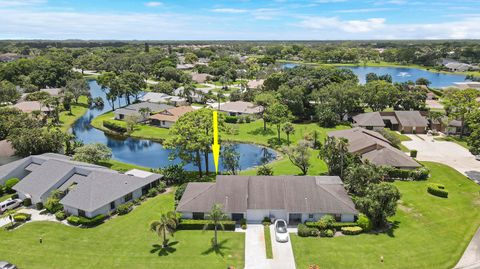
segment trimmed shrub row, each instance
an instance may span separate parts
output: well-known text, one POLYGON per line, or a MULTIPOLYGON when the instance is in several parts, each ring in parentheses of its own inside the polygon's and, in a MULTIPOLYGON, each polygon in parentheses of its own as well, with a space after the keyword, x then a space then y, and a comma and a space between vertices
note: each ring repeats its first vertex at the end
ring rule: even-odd
MULTIPOLYGON (((212 225, 210 220, 201 220, 185 219, 181 219, 179 224, 177 228, 179 230, 203 230, 206 224, 208 224, 206 230, 211 230, 215 229, 213 223, 212 225)), ((223 225, 225 230, 230 231, 234 231, 235 229, 236 222, 234 221, 220 221, 223 225)))
POLYGON ((308 227, 307 225, 303 224, 299 224, 297 227, 297 232, 298 236, 303 237, 317 236, 319 235, 319 231, 317 228, 313 227, 308 227))
POLYGON ((435 196, 446 198, 448 198, 448 190, 446 190, 444 185, 442 184, 433 183, 429 183, 427 187, 427 192, 435 196))
POLYGON ((118 214, 119 215, 124 215, 128 213, 132 210, 133 204, 132 202, 127 202, 129 203, 125 203, 117 207, 116 211, 118 214))
MULTIPOLYGON (((328 229, 340 229, 343 227, 349 227, 356 226, 358 225, 354 222, 335 222, 332 224, 327 226, 328 229)), ((318 222, 305 222, 305 225, 310 228, 313 228, 320 229, 321 224, 318 222)))
POLYGON ((362 233, 363 229, 361 227, 357 226, 352 226, 354 227, 342 227, 341 230, 344 235, 357 235, 361 233, 362 233))
POLYGON ((62 221, 66 219, 67 217, 64 211, 59 211, 55 213, 55 216, 57 220, 62 221))
POLYGON ((91 218, 81 217, 77 216, 73 216, 73 215, 68 217, 67 220, 68 223, 75 226, 81 225, 87 227, 92 227, 102 223, 105 219, 106 218, 105 215, 101 214, 91 218))
POLYGON ((13 215, 13 218, 15 222, 22 222, 29 221, 31 218, 31 214, 23 213, 17 213, 13 215))
POLYGON ((390 179, 409 180, 426 180, 429 176, 429 171, 426 167, 422 167, 417 169, 412 170, 408 170, 395 168, 387 168, 387 174, 390 179))
POLYGON ((127 128, 120 124, 116 122, 109 120, 104 120, 103 122, 103 126, 111 130, 119 133, 123 133, 127 132, 127 128))

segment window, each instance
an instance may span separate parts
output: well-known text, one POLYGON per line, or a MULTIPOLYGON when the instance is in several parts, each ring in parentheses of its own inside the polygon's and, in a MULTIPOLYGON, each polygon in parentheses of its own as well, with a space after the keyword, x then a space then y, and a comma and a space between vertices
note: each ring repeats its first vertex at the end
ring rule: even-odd
POLYGON ((78 215, 81 217, 86 217, 86 215, 85 211, 79 209, 78 211, 78 215))
POLYGON ((341 214, 334 214, 335 221, 340 222, 341 220, 341 214))
POLYGON ((195 219, 202 220, 204 219, 204 213, 202 212, 193 212, 192 216, 194 220, 195 219))
POLYGON ((132 200, 132 193, 130 193, 124 196, 124 201, 127 202, 131 200, 132 200))
POLYGON ((315 218, 314 217, 314 214, 308 214, 308 218, 311 219, 315 218))
POLYGON ((115 201, 112 201, 110 204, 111 211, 112 210, 116 209, 115 208, 115 201))
POLYGON ((165 125, 165 121, 162 121, 162 125, 165 125))

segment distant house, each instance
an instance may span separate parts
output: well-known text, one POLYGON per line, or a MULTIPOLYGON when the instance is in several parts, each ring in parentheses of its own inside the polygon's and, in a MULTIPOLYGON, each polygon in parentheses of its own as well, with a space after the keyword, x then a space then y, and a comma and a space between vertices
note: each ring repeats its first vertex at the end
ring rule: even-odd
POLYGON ((174 106, 183 106, 188 104, 187 99, 176 95, 170 95, 163 93, 149 92, 144 95, 144 96, 140 98, 141 101, 162 104, 168 104, 174 106))
POLYGON ((187 70, 192 69, 196 66, 193 64, 177 64, 176 68, 180 70, 187 70))
POLYGON ((181 107, 176 107, 168 109, 165 110, 157 114, 150 116, 149 119, 151 124, 157 126, 166 128, 170 128, 180 117, 189 112, 191 112, 195 110, 190 106, 179 106, 181 107))
POLYGON ((204 219, 210 211, 214 204, 221 204, 225 213, 234 221, 239 221, 244 218, 250 223, 260 223, 266 217, 272 219, 284 219, 290 224, 308 221, 317 221, 324 215, 329 214, 335 217, 337 221, 352 222, 358 214, 354 204, 346 191, 340 178, 336 176, 217 176, 215 183, 208 182, 202 183, 193 182, 188 184, 176 210, 185 218, 192 219, 204 219))
POLYGON ((260 89, 263 85, 265 80, 263 79, 258 79, 256 80, 250 80, 247 84, 247 88, 252 89, 260 89))
POLYGON ((368 160, 372 163, 378 165, 386 165, 398 168, 407 169, 413 169, 421 166, 418 163, 401 151, 392 146, 388 140, 379 133, 359 127, 353 128, 353 129, 333 131, 328 133, 329 137, 343 138, 348 140, 348 152, 361 156, 362 160, 368 160))
POLYGON ((212 76, 208 74, 202 73, 192 73, 191 75, 192 81, 193 81, 200 84, 203 83, 204 83, 208 80, 212 78, 212 76))
POLYGON ((45 92, 49 94, 50 96, 54 97, 58 97, 62 95, 63 89, 61 88, 45 88, 40 90, 41 92, 45 92))
POLYGON ((457 82, 453 84, 455 85, 455 87, 462 89, 466 89, 470 88, 479 89, 480 91, 480 82, 457 82))
POLYGON ((476 70, 480 69, 478 66, 476 66, 469 64, 464 63, 456 61, 457 60, 447 59, 443 59, 442 61, 442 65, 448 69, 449 71, 456 72, 462 72, 472 70, 476 70))
POLYGON ((427 119, 418 111, 393 111, 391 112, 372 112, 359 114, 352 117, 354 127, 355 126, 362 127, 370 130, 383 128, 386 127, 392 130, 399 131, 405 133, 415 133, 422 134, 426 133, 429 123, 427 119))
POLYGON ((257 106, 250 102, 238 101, 234 102, 229 102, 221 104, 219 110, 221 112, 227 113, 228 115, 233 116, 253 115, 254 116, 259 114, 263 111, 263 107, 261 106, 257 106))
POLYGON ((124 107, 118 109, 114 111, 115 119, 118 120, 123 120, 128 117, 137 117, 137 122, 142 122, 147 120, 151 114, 154 114, 173 107, 169 105, 149 102, 141 102, 124 107), (144 108, 150 109, 150 115, 144 115, 140 112, 144 108))
POLYGON ((16 54, 17 53, 3 53, 5 54, 0 54, 0 62, 9 62, 17 60, 23 58, 24 56, 16 54))
POLYGON ((371 112, 367 113, 364 113, 356 115, 352 117, 354 127, 355 126, 362 127, 370 130, 377 129, 383 129, 385 126, 385 124, 382 117, 379 112, 371 112))
POLYGON ((22 101, 12 106, 19 109, 23 112, 26 113, 30 113, 34 111, 40 111, 47 114, 51 112, 51 109, 47 106, 43 105, 41 102, 37 101, 22 101))
POLYGON ((106 215, 113 211, 120 205, 138 198, 146 194, 149 189, 157 185, 162 176, 157 174, 142 171, 134 170, 122 174, 104 167, 75 161, 66 156, 57 154, 48 153, 40 155, 34 155, 0 166, 0 183, 4 184, 6 180, 15 177, 21 181, 12 188, 17 191, 20 199, 30 198, 33 204, 40 203, 45 203, 54 190, 59 190, 65 193, 60 202, 68 214, 89 217, 93 217, 100 214, 106 215))
MULTIPOLYGON (((212 90, 212 88, 194 88, 196 89, 192 92, 191 92, 189 97, 193 103, 201 103, 204 98, 204 94, 205 94, 212 90)), ((176 89, 175 89, 173 93, 174 95, 179 96, 185 96, 184 89, 184 87, 180 87, 176 89)), ((187 100, 186 97, 185 100, 187 100)))

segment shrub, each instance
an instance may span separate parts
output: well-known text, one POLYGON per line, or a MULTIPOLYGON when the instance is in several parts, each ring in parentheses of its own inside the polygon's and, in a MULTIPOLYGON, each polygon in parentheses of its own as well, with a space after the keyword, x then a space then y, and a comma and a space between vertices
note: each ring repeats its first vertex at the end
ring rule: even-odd
POLYGON ((72 216, 74 215, 70 216, 67 218, 67 222, 72 225, 77 226, 80 224, 80 217, 76 216, 72 216))
POLYGON ((160 173, 164 176, 162 180, 165 180, 167 184, 180 184, 185 183, 187 176, 182 164, 175 164, 171 165, 167 165, 169 166, 160 169, 160 173))
POLYGON ((57 220, 61 221, 65 220, 67 216, 66 215, 64 211, 57 211, 59 212, 55 213, 55 216, 57 220))
POLYGON ((15 191, 12 189, 20 180, 17 178, 12 178, 8 179, 5 183, 5 191, 8 193, 12 193, 15 191))
POLYGON ((423 167, 413 170, 400 169, 391 167, 387 167, 389 168, 385 168, 389 179, 410 180, 423 180, 427 179, 429 175, 429 171, 427 168, 423 167))
POLYGON ((247 115, 245 118, 245 121, 246 123, 250 123, 252 121, 251 117, 247 115))
POLYGON ((411 171, 410 173, 413 180, 424 180, 428 179, 429 175, 429 171, 427 168, 423 167, 416 169, 411 171))
POLYGON ((246 225, 247 223, 246 219, 244 218, 243 217, 240 221, 241 226, 242 225, 246 225))
POLYGON ((262 224, 265 225, 271 225, 271 219, 268 217, 264 217, 262 221, 262 224))
POLYGON ((318 230, 317 228, 313 228, 307 227, 307 226, 303 224, 299 224, 297 227, 297 230, 298 236, 303 237, 317 236, 318 234, 318 230))
POLYGON ((373 226, 371 221, 367 216, 363 214, 359 214, 358 220, 357 220, 356 224, 363 229, 363 231, 367 232, 371 230, 373 226))
POLYGON ((257 175, 259 175, 272 176, 273 174, 273 170, 270 166, 266 165, 263 165, 259 167, 257 171, 257 175))
POLYGON ((11 199, 18 199, 19 197, 18 193, 13 193, 15 194, 11 195, 11 199))
MULTIPOLYGON (((208 225, 205 230, 211 230, 215 229, 213 223, 212 225, 210 220, 201 220, 185 219, 181 219, 177 228, 179 230, 203 230, 206 224, 208 224, 208 225)), ((231 221, 227 220, 225 221, 220 221, 223 225, 225 230, 230 231, 234 231, 236 225, 235 221, 231 221)))
POLYGON ((128 213, 132 210, 132 206, 133 206, 131 202, 130 202, 123 204, 119 206, 118 205, 117 212, 120 215, 124 215, 128 213))
POLYGON ((240 123, 245 123, 245 118, 243 117, 237 117, 237 123, 242 124, 240 123))
POLYGON ((332 228, 336 230, 339 230, 344 227, 352 227, 358 225, 354 222, 336 222, 332 224, 330 228, 332 228))
POLYGON ((36 209, 38 210, 42 210, 43 208, 43 203, 39 202, 35 204, 36 209))
POLYGON ((225 118, 225 122, 228 123, 237 123, 238 119, 238 117, 234 116, 226 116, 225 118))
POLYGON ((114 121, 108 120, 104 120, 103 122, 103 126, 109 129, 118 133, 123 133, 127 132, 127 128, 121 124, 114 121))
POLYGON ((147 196, 150 197, 156 197, 154 196, 158 195, 158 190, 155 188, 150 188, 147 193, 147 196))
POLYGON ((31 214, 23 213, 17 213, 13 215, 13 218, 15 222, 22 222, 29 221, 31 218, 31 214))
POLYGON ((2 196, 4 194, 5 190, 5 189, 0 183, 0 196, 2 196))
POLYGON ((358 226, 353 226, 355 227, 343 227, 341 230, 344 235, 356 235, 362 233, 363 229, 362 228, 358 226))
POLYGON ((410 153, 410 157, 415 158, 417 157, 417 150, 411 150, 410 153))
POLYGON ((29 198, 25 198, 23 201, 23 205, 26 207, 28 207, 32 205, 31 199, 29 198))
POLYGON ((241 229, 246 230, 247 229, 247 225, 246 224, 242 224, 241 227, 241 229))
POLYGON ((161 181, 160 181, 158 185, 159 186, 154 187, 157 189, 158 193, 164 193, 166 190, 166 186, 165 182, 161 181))
POLYGON ((318 228, 321 230, 328 229, 326 228, 332 227, 332 226, 335 222, 335 218, 333 216, 329 215, 325 215, 321 217, 321 218, 318 222, 318 228))
POLYGON ((64 205, 60 204, 60 200, 57 198, 51 197, 49 198, 48 198, 44 206, 45 208, 48 212, 53 214, 59 211, 63 210, 63 206, 64 205))
POLYGON ((318 222, 305 222, 305 225, 310 228, 323 229, 340 229, 343 227, 349 227, 356 226, 358 225, 354 222, 334 222, 329 225, 326 226, 328 227, 322 226, 324 224, 320 224, 320 221, 316 221, 318 222))
POLYGON ((176 189, 175 194, 175 199, 176 201, 180 201, 182 196, 185 191, 187 184, 185 183, 183 184, 176 189))
POLYGON ((446 198, 448 198, 448 192, 447 188, 446 190, 444 185, 435 183, 429 183, 427 187, 427 192, 435 196, 446 198))
POLYGON ((326 230, 321 230, 319 234, 321 238, 322 237, 333 237, 334 235, 334 230, 332 229, 324 229, 326 230))
POLYGON ((83 217, 79 217, 79 224, 86 227, 92 227, 101 224, 105 219, 106 218, 105 215, 101 214, 98 215, 92 218, 83 217))

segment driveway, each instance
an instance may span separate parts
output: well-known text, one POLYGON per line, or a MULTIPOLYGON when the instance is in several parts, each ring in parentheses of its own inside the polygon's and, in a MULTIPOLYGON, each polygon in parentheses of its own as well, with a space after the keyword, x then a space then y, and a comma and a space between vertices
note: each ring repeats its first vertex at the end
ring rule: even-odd
POLYGON ((454 269, 469 269, 480 268, 480 230, 479 228, 474 236, 471 241, 460 260, 457 264, 454 269))
POLYGON ((450 166, 476 182, 480 184, 480 161, 475 160, 474 156, 465 148, 455 143, 447 141, 435 141, 432 136, 422 135, 406 135, 413 140, 401 142, 401 143, 411 150, 413 149, 418 150, 417 159, 421 161, 431 161, 441 163, 450 166))
POLYGON ((245 269, 296 269, 295 264, 292 247, 290 241, 286 243, 280 243, 276 242, 273 227, 273 225, 270 226, 272 245, 273 259, 266 259, 266 254, 264 232, 263 224, 249 224, 246 230, 245 243, 245 269))

